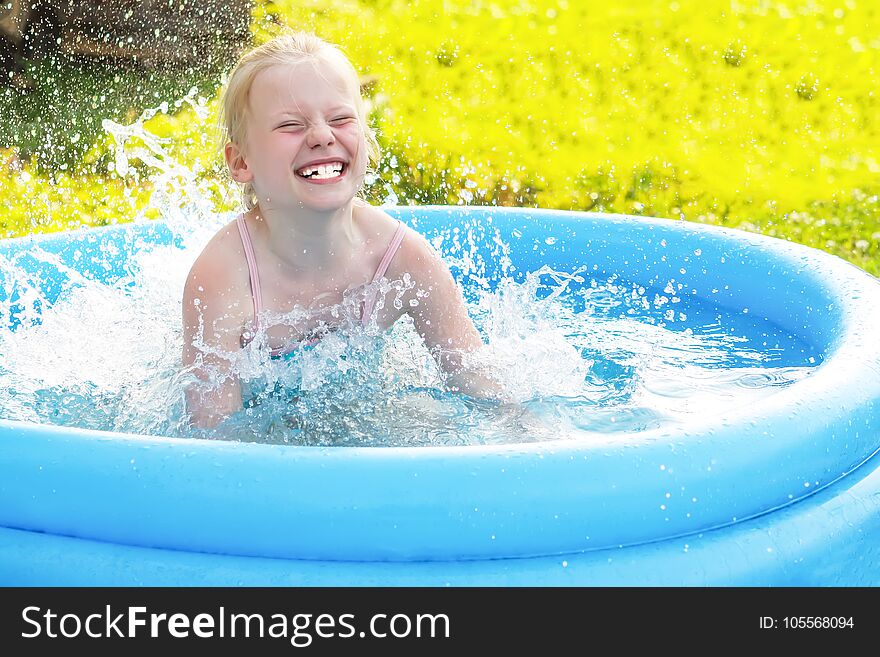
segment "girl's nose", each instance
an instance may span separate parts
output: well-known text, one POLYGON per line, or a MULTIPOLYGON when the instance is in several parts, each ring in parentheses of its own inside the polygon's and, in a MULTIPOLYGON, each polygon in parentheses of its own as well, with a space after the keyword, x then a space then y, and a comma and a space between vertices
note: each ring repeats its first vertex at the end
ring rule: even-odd
POLYGON ((321 124, 316 124, 310 129, 307 142, 310 147, 325 146, 331 145, 336 142, 331 127, 325 123, 319 123, 321 124))

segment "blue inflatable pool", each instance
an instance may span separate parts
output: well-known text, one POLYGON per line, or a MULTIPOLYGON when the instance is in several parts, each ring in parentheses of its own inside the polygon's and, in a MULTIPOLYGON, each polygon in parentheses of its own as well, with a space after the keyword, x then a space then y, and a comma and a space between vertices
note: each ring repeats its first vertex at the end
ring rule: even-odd
MULTIPOLYGON (((545 265, 568 270, 585 264, 591 272, 660 291, 672 280, 682 285, 680 294, 730 313, 748 312, 796 336, 822 357, 813 374, 753 404, 676 429, 660 428, 593 439, 469 447, 319 448, 127 435, 0 420, 0 584, 18 585, 880 585, 880 415, 880 285, 876 279, 839 259, 809 248, 753 234, 668 220, 521 209, 422 207, 389 210, 427 236, 457 227, 471 232, 489 257, 505 242, 504 266, 516 276, 545 265)), ((39 245, 67 265, 98 279, 117 276, 131 250, 174 239, 163 224, 142 224, 2 243, 0 253, 7 255, 39 245), (119 253, 112 267, 106 253, 119 253)), ((34 259, 32 274, 48 300, 63 283, 63 269, 34 259)), ((488 281, 499 278, 502 258, 486 257, 488 281)), ((0 330, 16 330, 13 312, 0 330)), ((7 300, 17 293, 6 284, 0 290, 7 300)))

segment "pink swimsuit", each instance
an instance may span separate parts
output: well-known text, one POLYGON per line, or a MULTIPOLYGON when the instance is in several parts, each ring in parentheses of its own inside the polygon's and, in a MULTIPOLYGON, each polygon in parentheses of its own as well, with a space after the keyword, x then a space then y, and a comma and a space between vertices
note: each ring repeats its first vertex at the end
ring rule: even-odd
MULTIPOLYGON (((237 223, 248 266, 250 283, 253 301, 254 321, 250 332, 252 336, 257 334, 259 330, 260 315, 263 309, 261 289, 258 269, 255 255, 247 226, 243 215, 238 215, 237 223)), ((406 227, 402 222, 398 221, 397 229, 377 268, 371 282, 375 282, 384 276, 400 245, 405 235, 406 227)), ((362 304, 361 313, 361 326, 366 326, 372 313, 375 304, 378 291, 374 291, 362 304)), ((274 349, 270 352, 272 356, 281 356, 303 346, 311 346, 320 341, 315 339, 297 343, 288 350, 282 349, 274 349)), ((243 345, 251 340, 245 341, 243 335, 243 345)))

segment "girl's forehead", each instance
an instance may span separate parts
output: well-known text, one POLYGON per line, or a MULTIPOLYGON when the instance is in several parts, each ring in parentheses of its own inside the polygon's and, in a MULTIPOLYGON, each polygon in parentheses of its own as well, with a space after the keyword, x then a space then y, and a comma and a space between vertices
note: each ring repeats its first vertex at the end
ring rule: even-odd
POLYGON ((249 99, 252 111, 256 114, 273 114, 279 112, 301 112, 319 109, 329 104, 342 105, 353 105, 354 101, 352 83, 345 74, 329 63, 320 60, 314 63, 307 61, 295 64, 276 64, 262 71, 254 78, 249 99))

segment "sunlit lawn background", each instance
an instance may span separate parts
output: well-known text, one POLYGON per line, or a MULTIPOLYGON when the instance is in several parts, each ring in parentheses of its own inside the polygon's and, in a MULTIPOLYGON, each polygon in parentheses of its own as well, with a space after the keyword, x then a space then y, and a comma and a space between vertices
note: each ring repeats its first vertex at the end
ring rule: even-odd
MULTIPOLYGON (((561 0, 481 1, 327 0, 283 0, 254 3, 252 33, 258 43, 288 27, 311 30, 342 46, 366 80, 372 116, 384 153, 379 179, 369 188, 372 202, 490 204, 642 214, 744 228, 818 247, 880 275, 880 134, 877 117, 880 106, 880 4, 863 0, 631 0, 625 3, 561 0)), ((233 209, 236 199, 225 180, 213 115, 203 122, 182 98, 192 87, 214 113, 223 71, 192 71, 174 75, 103 63, 86 66, 34 63, 28 69, 38 88, 29 93, 0 89, 0 236, 128 221, 149 207, 153 184, 146 166, 121 179, 112 170, 112 139, 101 131, 101 118, 131 124, 146 109, 169 103, 145 125, 169 142, 175 157, 205 180, 219 211, 233 209)))

